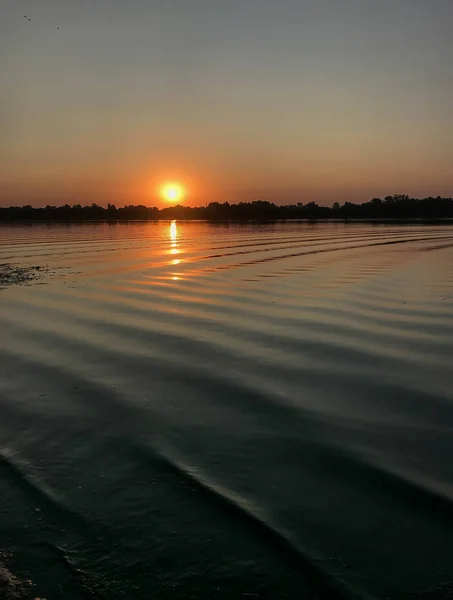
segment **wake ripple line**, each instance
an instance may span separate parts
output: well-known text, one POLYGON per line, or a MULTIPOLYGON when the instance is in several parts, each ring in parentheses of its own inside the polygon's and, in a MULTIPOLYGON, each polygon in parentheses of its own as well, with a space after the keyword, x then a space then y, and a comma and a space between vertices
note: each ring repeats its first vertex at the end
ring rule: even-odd
MULTIPOLYGON (((243 263, 238 262, 233 264, 219 266, 214 270, 223 270, 235 267, 256 265, 274 261, 310 255, 335 252, 384 246, 421 242, 432 241, 432 238, 424 237, 423 238, 411 239, 401 239, 389 241, 372 242, 358 245, 351 245, 339 247, 318 249, 311 250, 300 252, 293 252, 288 254, 273 256, 257 259, 243 263)), ((450 235, 448 237, 438 239, 451 239, 450 235)))
POLYGON ((388 468, 366 455, 358 456, 348 453, 337 452, 332 458, 333 464, 337 471, 341 470, 350 473, 353 468, 356 472, 358 480, 374 486, 380 480, 380 487, 392 490, 394 494, 423 510, 428 510, 444 516, 450 520, 453 516, 453 499, 448 493, 436 489, 426 483, 399 470, 388 468))
MULTIPOLYGON (((232 514, 239 520, 244 521, 260 535, 279 548, 296 567, 302 566, 310 582, 324 598, 329 598, 333 600, 376 600, 374 596, 357 587, 347 583, 340 578, 326 571, 321 565, 321 559, 310 554, 308 550, 292 540, 290 533, 280 528, 273 527, 265 517, 257 513, 257 509, 238 494, 222 486, 211 481, 204 475, 197 472, 183 461, 176 458, 173 453, 148 446, 146 453, 149 459, 152 450, 151 459, 161 465, 164 470, 181 478, 194 488, 232 514)), ((136 445, 133 450, 143 456, 144 448, 136 445)))
POLYGON ((78 529, 82 528, 87 531, 93 534, 92 527, 83 517, 65 505, 52 489, 46 484, 33 475, 27 474, 26 469, 21 460, 14 456, 14 452, 8 449, 0 448, 0 470, 4 471, 28 496, 36 499, 40 504, 44 503, 50 508, 56 511, 63 517, 66 522, 70 522, 78 529))

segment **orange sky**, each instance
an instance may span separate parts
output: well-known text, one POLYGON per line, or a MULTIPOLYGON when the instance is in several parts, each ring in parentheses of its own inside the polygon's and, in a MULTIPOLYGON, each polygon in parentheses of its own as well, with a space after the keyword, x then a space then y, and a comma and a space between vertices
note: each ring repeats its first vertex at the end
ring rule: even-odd
POLYGON ((453 5, 447 0, 437 0, 435 11, 429 3, 414 0, 371 2, 327 0, 250 0, 246 6, 238 0, 193 0, 189 5, 136 0, 124 4, 99 0, 95 4, 65 0, 26 0, 18 11, 17 0, 4 0, 0 9, 0 80, 2 103, 0 113, 0 205, 19 204, 105 203, 163 205, 156 191, 164 180, 178 180, 187 188, 186 204, 262 199, 281 203, 314 200, 322 204, 348 200, 360 201, 397 192, 415 195, 453 195, 453 126, 451 116, 453 85, 450 75, 453 58, 453 44, 448 25, 453 21, 453 5), (31 23, 22 18, 28 12, 34 17, 31 23))

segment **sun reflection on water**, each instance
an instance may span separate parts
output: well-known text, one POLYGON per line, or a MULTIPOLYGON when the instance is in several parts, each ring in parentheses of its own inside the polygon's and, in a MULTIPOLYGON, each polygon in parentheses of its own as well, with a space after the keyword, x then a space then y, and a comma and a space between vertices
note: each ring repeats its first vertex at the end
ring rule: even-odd
MULTIPOLYGON (((176 221, 172 221, 170 227, 169 231, 171 244, 170 254, 179 254, 181 250, 177 247, 178 245, 178 232, 177 225, 176 221)), ((179 273, 173 272, 172 275, 172 280, 176 281, 180 279, 179 273)), ((177 265, 181 263, 181 259, 175 259, 171 261, 171 265, 177 265)))
POLYGON ((170 227, 170 237, 172 241, 172 245, 176 245, 177 237, 177 226, 176 221, 172 221, 170 227))

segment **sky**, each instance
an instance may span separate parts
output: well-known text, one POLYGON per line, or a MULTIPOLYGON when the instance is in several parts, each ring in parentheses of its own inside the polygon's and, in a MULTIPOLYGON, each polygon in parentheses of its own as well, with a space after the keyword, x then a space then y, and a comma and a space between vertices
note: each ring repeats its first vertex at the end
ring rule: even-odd
POLYGON ((161 181, 180 181, 187 191, 185 204, 198 205, 213 201, 267 200, 281 204, 314 201, 324 205, 345 201, 360 202, 394 193, 453 196, 453 68, 453 0, 0 0, 0 205, 29 204, 99 203, 163 205, 157 193, 161 181))

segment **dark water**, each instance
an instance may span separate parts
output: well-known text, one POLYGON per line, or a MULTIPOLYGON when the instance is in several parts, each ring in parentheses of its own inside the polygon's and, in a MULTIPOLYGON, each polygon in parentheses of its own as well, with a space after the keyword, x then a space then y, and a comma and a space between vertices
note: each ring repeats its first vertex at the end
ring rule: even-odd
POLYGON ((0 227, 0 263, 49 266, 32 285, 9 286, 0 291, 0 547, 13 551, 17 568, 35 580, 35 595, 51 599, 188 598, 446 598, 453 588, 453 227, 321 224, 232 225, 137 223, 0 227))

